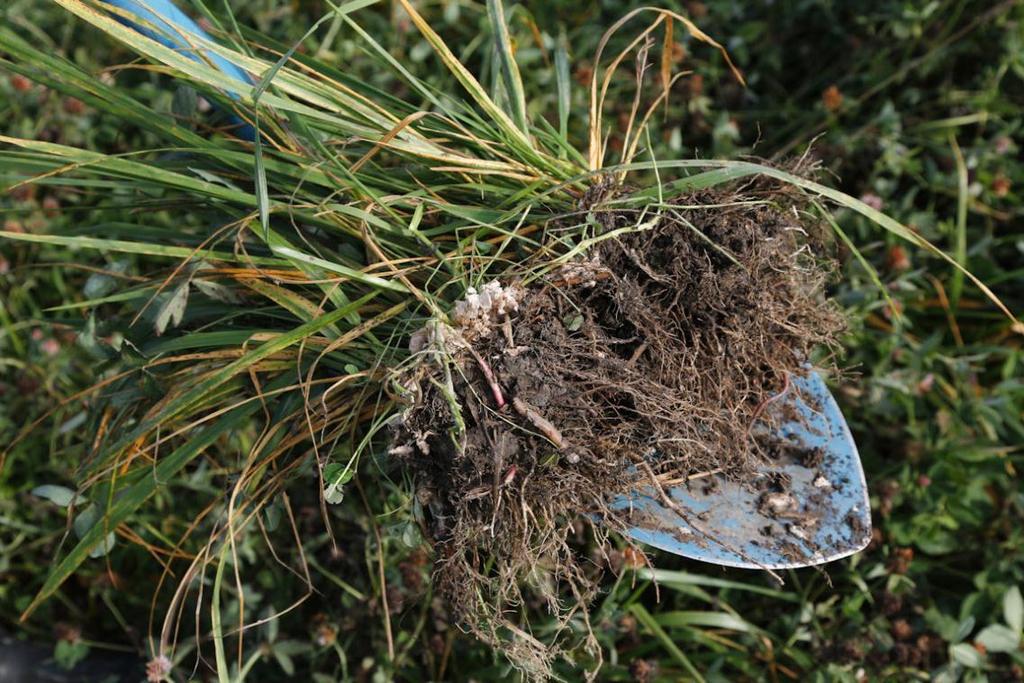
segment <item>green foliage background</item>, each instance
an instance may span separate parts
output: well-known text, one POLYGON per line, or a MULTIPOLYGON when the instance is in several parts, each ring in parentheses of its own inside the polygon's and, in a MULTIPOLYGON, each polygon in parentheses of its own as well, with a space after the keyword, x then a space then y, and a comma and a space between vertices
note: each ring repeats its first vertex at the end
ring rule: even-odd
MULTIPOLYGON (((1024 520, 1024 381, 1021 339, 992 306, 939 259, 899 242, 853 214, 840 212, 838 222, 880 274, 900 318, 856 259, 848 254, 835 293, 852 318, 842 364, 851 371, 834 389, 862 450, 877 537, 866 552, 818 571, 789 571, 782 589, 759 573, 725 570, 655 553, 654 570, 609 574, 592 622, 604 649, 604 680, 730 680, 1020 680, 1024 520)), ((1024 101, 1024 6, 1017 2, 776 0, 772 2, 668 3, 723 43, 749 83, 741 88, 712 50, 681 40, 680 67, 688 69, 658 124, 657 158, 819 157, 837 187, 876 206, 960 259, 1017 313, 1024 311, 1022 108, 1024 101)), ((277 680, 286 674, 319 680, 498 680, 513 675, 507 663, 448 624, 427 583, 429 569, 399 487, 372 483, 330 510, 341 550, 333 552, 318 516, 314 477, 307 498, 293 501, 317 593, 297 609, 246 634, 243 659, 251 680, 277 680), (398 656, 389 662, 385 643, 388 619, 398 656), (374 510, 382 536, 378 545, 367 509, 374 510), (380 597, 386 592, 391 615, 382 613, 380 597)), ((29 492, 43 485, 75 487, 74 472, 90 444, 84 401, 73 400, 12 449, 0 474, 0 621, 6 631, 53 646, 60 664, 106 650, 148 651, 150 603, 161 568, 157 558, 122 533, 107 556, 90 560, 26 622, 18 622, 70 532, 58 489, 29 492)), ((104 295, 167 264, 143 257, 80 251, 71 265, 65 249, 0 240, 0 445, 12 441, 24 425, 96 380, 98 346, 90 318, 68 304, 104 295)), ((507 14, 531 117, 557 112, 556 46, 569 46, 573 102, 584 104, 591 59, 602 32, 633 5, 560 1, 508 6, 507 14)), ((26 91, 0 59, 0 132, 115 153, 154 147, 147 130, 98 113, 36 83, 26 91)), ((51 4, 14 0, 0 10, 1 25, 94 73, 135 57, 51 4)), ((177 536, 203 511, 194 502, 217 494, 212 458, 176 479, 126 523, 138 540, 158 545, 177 536)), ((85 216, 116 222, 73 190, 52 186, 0 196, 5 228, 43 234, 72 231, 85 216)), ((478 2, 444 0, 419 7, 464 63, 488 84, 497 71, 486 34, 486 6, 478 2)), ((247 614, 267 616, 301 596, 306 588, 287 567, 269 561, 255 528, 240 544, 247 614)), ((361 13, 360 20, 409 69, 443 91, 452 79, 399 9, 385 6, 361 13)), ((328 8, 319 2, 233 2, 239 21, 290 45, 328 8)), ((146 70, 110 71, 120 87, 188 126, 203 121, 194 92, 146 70)), ((349 34, 326 25, 303 46, 368 84, 405 95, 349 34)), ((186 212, 143 204, 162 225, 200 229, 212 219, 198 207, 186 212)), ((217 448, 240 452, 255 435, 242 426, 217 448)), ((628 113, 632 80, 624 76, 610 99, 628 113)), ((283 508, 275 502, 263 513, 270 535, 283 524, 283 508)), ((576 666, 562 661, 559 674, 574 680, 589 663, 581 654, 576 666)), ((226 586, 225 624, 237 618, 238 598, 226 586)), ((183 675, 189 674, 196 650, 179 649, 183 675)), ((568 121, 574 139, 586 140, 586 120, 568 121)))

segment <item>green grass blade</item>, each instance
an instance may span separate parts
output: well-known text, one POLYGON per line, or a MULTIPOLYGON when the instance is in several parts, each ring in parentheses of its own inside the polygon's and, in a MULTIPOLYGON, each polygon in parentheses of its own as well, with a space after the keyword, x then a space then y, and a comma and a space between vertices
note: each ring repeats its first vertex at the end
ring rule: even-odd
POLYGON ((868 261, 846 233, 838 224, 828 211, 817 201, 812 202, 821 217, 829 223, 830 227, 851 252, 867 274, 869 278, 882 295, 896 321, 902 320, 902 314, 896 305, 874 266, 868 261))
POLYGON ((429 24, 408 0, 399 0, 403 7, 423 36, 448 68, 473 99, 498 126, 501 130, 525 149, 532 150, 532 144, 526 135, 493 100, 479 82, 461 62, 429 24))
POLYGON ((211 602, 211 627, 214 643, 216 668, 219 683, 231 683, 224 644, 224 637, 220 605, 224 571, 227 563, 228 551, 231 543, 225 541, 219 554, 212 591, 211 602))
POLYGON ((502 0, 487 0, 487 11, 499 59, 501 76, 510 106, 512 117, 518 127, 524 134, 528 132, 525 92, 509 34, 502 0))
POLYGON ((705 680, 699 671, 646 609, 641 603, 633 603, 628 610, 634 615, 639 623, 653 634, 656 640, 660 642, 665 651, 697 681, 701 683, 705 680))
POLYGON ((125 178, 149 185, 175 189, 193 194, 254 207, 258 203, 253 195, 221 184, 196 178, 155 166, 117 156, 112 156, 59 144, 11 137, 0 135, 0 142, 62 160, 68 165, 66 171, 85 170, 119 178, 125 178))
POLYGON ((568 124, 571 108, 571 80, 569 64, 568 43, 565 33, 561 31, 555 52, 555 66, 556 84, 558 96, 558 107, 559 135, 564 142, 568 142, 568 124))
POLYGON ((288 266, 288 261, 279 258, 260 256, 241 256, 228 252, 209 249, 198 249, 157 244, 150 242, 137 242, 80 236, 73 236, 49 234, 17 233, 6 231, 0 231, 0 238, 16 241, 58 245, 76 249, 91 249, 100 251, 175 258, 191 258, 242 264, 250 264, 283 267, 288 266))
POLYGON ((725 612, 705 611, 669 611, 658 614, 655 619, 659 625, 666 628, 681 627, 704 627, 730 630, 745 633, 755 633, 759 630, 748 622, 736 616, 725 612))
POLYGON ((375 276, 366 274, 343 265, 304 253, 283 242, 275 243, 273 239, 270 246, 274 252, 290 259, 290 260, 339 274, 372 287, 402 293, 408 293, 406 287, 399 282, 388 280, 375 276))
POLYGON ((90 529, 67 555, 55 564, 48 575, 43 586, 23 613, 21 619, 27 619, 43 601, 51 597, 89 556, 90 552, 102 542, 109 532, 125 521, 166 482, 173 481, 176 474, 191 461, 221 437, 240 427, 259 407, 258 402, 251 402, 236 409, 214 424, 200 431, 169 455, 161 457, 154 467, 146 469, 142 478, 121 491, 107 509, 101 521, 90 529))
POLYGON ((952 306, 956 307, 960 299, 964 283, 964 269, 966 265, 967 257, 966 229, 969 195, 969 181, 967 167, 961 150, 957 142, 954 131, 949 131, 950 144, 954 154, 957 172, 957 208, 955 228, 954 259, 961 267, 953 272, 949 296, 952 306))
POLYGON ((754 584, 728 580, 694 574, 687 572, 644 568, 637 571, 638 577, 671 588, 675 585, 684 586, 694 585, 751 592, 791 602, 799 602, 799 596, 783 591, 754 584))
MULTIPOLYGON (((342 17, 350 12, 375 4, 378 0, 353 0, 335 9, 333 13, 326 15, 312 25, 303 36, 293 44, 263 76, 252 92, 253 103, 257 104, 261 96, 281 69, 292 57, 298 48, 327 20, 335 16, 342 17)), ((254 148, 257 200, 261 227, 264 231, 265 239, 269 238, 269 200, 266 174, 263 158, 263 144, 258 115, 257 115, 254 148)))
POLYGON ((335 310, 264 343, 236 360, 226 365, 169 402, 158 412, 142 422, 107 451, 107 455, 119 452, 137 439, 142 437, 160 425, 166 425, 186 413, 189 409, 201 404, 216 390, 260 361, 305 339, 321 330, 339 322, 351 312, 371 301, 378 293, 372 292, 351 303, 348 307, 335 310))

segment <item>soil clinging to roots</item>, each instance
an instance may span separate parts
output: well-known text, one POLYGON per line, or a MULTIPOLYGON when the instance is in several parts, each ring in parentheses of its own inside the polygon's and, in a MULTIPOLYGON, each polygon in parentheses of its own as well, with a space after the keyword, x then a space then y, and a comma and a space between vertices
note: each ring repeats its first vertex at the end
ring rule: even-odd
POLYGON ((555 653, 517 625, 520 606, 545 603, 557 618, 586 617, 586 606, 596 589, 595 568, 569 545, 581 520, 592 525, 599 549, 605 548, 606 532, 625 528, 623 514, 608 508, 613 497, 641 486, 704 472, 742 479, 765 454, 750 428, 774 419, 764 406, 809 359, 814 347, 834 348, 843 318, 823 294, 833 266, 822 255, 821 230, 797 213, 796 199, 768 186, 749 188, 744 196, 715 191, 675 198, 661 212, 582 206, 607 233, 631 226, 642 226, 597 243, 587 254, 525 287, 513 282, 490 283, 455 307, 452 325, 434 321, 411 340, 417 363, 399 379, 411 398, 392 450, 414 473, 436 552, 436 582, 456 619, 475 634, 502 648, 513 662, 531 674, 544 676, 555 653))

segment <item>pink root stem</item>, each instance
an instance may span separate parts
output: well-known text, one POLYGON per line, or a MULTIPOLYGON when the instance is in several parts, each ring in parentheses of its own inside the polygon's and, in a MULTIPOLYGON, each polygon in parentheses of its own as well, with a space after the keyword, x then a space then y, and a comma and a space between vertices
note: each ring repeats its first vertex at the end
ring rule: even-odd
POLYGON ((502 409, 506 404, 500 385, 498 383, 493 371, 489 365, 475 349, 470 346, 468 348, 476 360, 488 383, 498 408, 502 409))
POLYGON ((784 386, 780 392, 762 401, 755 409, 754 415, 747 430, 748 437, 755 424, 768 406, 784 397, 788 392, 790 388, 790 382, 789 373, 784 373, 784 386))

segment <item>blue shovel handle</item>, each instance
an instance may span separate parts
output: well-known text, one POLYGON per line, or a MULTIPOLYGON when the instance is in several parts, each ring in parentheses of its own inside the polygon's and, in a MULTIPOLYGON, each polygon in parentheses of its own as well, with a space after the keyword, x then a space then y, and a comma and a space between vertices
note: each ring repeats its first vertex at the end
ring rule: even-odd
MULTIPOLYGON (((108 4, 132 14, 141 21, 137 23, 120 16, 116 17, 144 35, 201 63, 208 62, 230 77, 244 83, 252 82, 247 73, 239 67, 211 50, 194 46, 201 41, 193 39, 198 38, 208 41, 213 40, 196 22, 168 0, 103 0, 108 4)), ((236 116, 231 117, 238 126, 235 132, 240 137, 250 140, 255 140, 255 129, 236 116)), ((228 92, 231 97, 237 98, 237 93, 228 92)))

